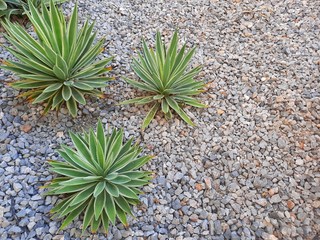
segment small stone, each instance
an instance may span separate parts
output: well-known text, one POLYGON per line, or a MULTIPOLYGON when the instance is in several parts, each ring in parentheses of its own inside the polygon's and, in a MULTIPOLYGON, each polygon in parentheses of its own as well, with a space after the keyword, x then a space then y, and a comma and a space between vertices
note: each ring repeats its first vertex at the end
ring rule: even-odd
POLYGON ((181 179, 183 179, 181 178, 185 175, 183 173, 179 172, 177 172, 174 176, 174 181, 176 182, 181 179))
POLYGON ((1 206, 0 207, 0 217, 1 219, 4 215, 5 208, 1 206))
POLYGON ((265 234, 262 235, 263 239, 266 240, 277 240, 279 239, 275 236, 274 235, 265 233, 265 234))
POLYGON ((281 198, 279 194, 275 194, 277 195, 273 195, 270 200, 271 203, 277 203, 281 202, 281 198))
MULTIPOLYGON (((151 236, 150 235, 150 240, 155 240, 162 239, 164 238, 160 238, 160 236, 163 236, 161 235, 160 234, 158 239, 158 235, 159 234, 155 233, 151 236)), ((139 240, 141 240, 140 238, 139 240)))
POLYGON ((252 33, 248 31, 244 31, 243 33, 245 37, 251 37, 253 34, 252 33))
POLYGON ((23 132, 28 133, 32 128, 33 127, 29 124, 24 124, 26 125, 22 125, 20 128, 23 132))
POLYGON ((163 185, 165 185, 166 181, 166 178, 162 176, 160 177, 158 177, 157 182, 158 180, 158 184, 163 185))
POLYGON ((206 219, 208 216, 208 212, 204 210, 203 209, 200 213, 199 218, 202 219, 206 219))
POLYGON ((196 208, 198 204, 197 201, 193 200, 195 199, 190 199, 189 202, 190 206, 196 208))
POLYGON ((27 209, 23 209, 19 211, 16 215, 16 216, 20 218, 25 217, 27 213, 26 210, 27 209))
POLYGON ((67 113, 68 115, 68 110, 65 108, 61 108, 60 111, 61 113, 66 115, 67 113))
POLYGON ((113 235, 114 239, 118 240, 121 239, 122 239, 122 235, 120 231, 117 229, 113 232, 114 237, 113 235))
POLYGON ((213 236, 214 234, 214 224, 213 220, 210 220, 209 223, 209 227, 210 235, 213 236))
POLYGON ((232 177, 238 177, 239 175, 238 171, 233 171, 231 174, 232 177))
POLYGON ((243 23, 243 25, 249 28, 251 28, 253 26, 253 22, 247 21, 243 23))
POLYGON ((173 201, 172 206, 173 209, 177 210, 181 208, 181 204, 179 199, 177 199, 173 201))
POLYGON ((34 222, 30 222, 27 226, 30 231, 32 230, 36 223, 34 222))
MULTIPOLYGON (((3 217, 1 217, 0 220, 0 227, 2 227, 2 229, 3 229, 10 225, 10 222, 8 221, 3 217)), ((1 228, 0 230, 1 232, 1 228)))
POLYGON ((284 226, 283 228, 282 226, 281 233, 285 236, 290 236, 291 232, 291 229, 288 227, 284 226))
POLYGON ((5 132, 4 130, 0 130, 0 142, 2 142, 6 140, 8 138, 9 134, 10 133, 5 132))
POLYGON ((202 184, 199 183, 195 184, 195 186, 196 190, 201 191, 202 189, 202 184))
POLYGON ((64 235, 57 235, 53 237, 52 240, 64 240, 64 238, 65 240, 64 235))
POLYGON ((205 177, 204 179, 205 185, 207 189, 211 189, 212 188, 211 179, 209 177, 205 177))
POLYGON ((38 227, 40 228, 36 228, 36 230, 35 230, 37 235, 40 236, 41 235, 43 231, 43 227, 38 227))
POLYGON ((286 141, 282 138, 279 138, 278 141, 278 146, 280 149, 284 149, 287 145, 286 141))
POLYGON ((143 231, 139 230, 135 232, 135 236, 141 237, 145 235, 144 234, 143 231))
POLYGON ((233 231, 232 233, 231 231, 231 240, 240 240, 240 238, 237 233, 233 231))
POLYGON ((284 97, 282 96, 277 96, 275 100, 275 102, 279 103, 284 101, 284 97))
POLYGON ((122 237, 126 237, 124 238, 131 236, 132 235, 132 231, 126 231, 122 232, 122 237))
POLYGON ((193 213, 190 217, 190 220, 194 222, 197 222, 198 220, 198 215, 194 214, 193 213))
POLYGON ((20 227, 16 226, 12 226, 8 231, 9 234, 15 234, 23 232, 22 231, 20 227))
POLYGON ((265 207, 267 204, 267 200, 263 198, 261 199, 256 200, 256 203, 260 205, 261 206, 265 207))
POLYGON ((159 231, 160 234, 167 234, 168 232, 169 231, 165 228, 160 228, 159 231))
POLYGON ((14 171, 14 167, 10 166, 12 167, 6 167, 6 172, 9 173, 14 173, 15 169, 14 171))
POLYGON ((292 200, 288 200, 287 203, 287 205, 290 210, 294 208, 295 205, 293 201, 292 200))
POLYGON ((59 138, 65 137, 64 136, 64 132, 62 131, 58 131, 60 132, 57 132, 56 136, 59 138))
POLYGON ((246 237, 250 237, 251 236, 251 232, 250 231, 246 226, 243 230, 243 232, 246 237))
POLYGON ((269 145, 263 140, 259 143, 259 147, 264 149, 265 148, 269 145))
POLYGON ((41 199, 43 198, 39 195, 36 195, 32 196, 31 200, 34 201, 36 201, 41 199))
POLYGON ((236 192, 239 188, 239 187, 236 183, 232 182, 234 183, 229 184, 228 188, 230 192, 236 192))
POLYGON ((297 159, 296 162, 296 164, 300 166, 304 165, 304 160, 302 159, 297 159))
POLYGON ((224 113, 225 111, 221 109, 217 109, 218 116, 219 115, 225 114, 224 113))
POLYGON ((314 201, 313 203, 312 201, 312 206, 315 208, 319 208, 320 206, 320 201, 314 201))
POLYGON ((221 233, 222 235, 222 230, 221 223, 218 219, 216 222, 215 220, 214 226, 216 234, 220 235, 221 233))
POLYGON ((30 117, 26 114, 22 115, 22 117, 23 121, 27 121, 29 118, 30 117))
POLYGON ((304 221, 307 216, 307 214, 303 212, 301 212, 297 214, 297 218, 302 221, 304 221))
POLYGON ((28 218, 23 218, 23 219, 19 221, 19 225, 20 227, 24 227, 27 226, 27 225, 29 222, 28 218))
POLYGON ((52 235, 57 233, 58 228, 55 226, 51 226, 49 229, 49 233, 53 234, 52 235))
POLYGON ((274 212, 272 212, 268 214, 270 218, 276 219, 280 219, 279 215, 277 214, 279 213, 272 211, 274 212))
POLYGON ((268 192, 271 197, 275 194, 278 193, 278 189, 276 188, 271 188, 273 189, 269 189, 268 192))
POLYGON ((154 226, 150 225, 146 225, 142 227, 142 230, 145 231, 150 231, 154 230, 154 226))
POLYGON ((13 183, 13 190, 14 188, 15 192, 19 192, 22 188, 22 185, 19 183, 13 183))

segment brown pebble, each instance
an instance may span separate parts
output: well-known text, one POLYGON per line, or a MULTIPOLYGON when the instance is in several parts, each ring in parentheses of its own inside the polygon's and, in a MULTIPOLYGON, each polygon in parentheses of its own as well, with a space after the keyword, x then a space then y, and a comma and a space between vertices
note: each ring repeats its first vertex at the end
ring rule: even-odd
POLYGON ((64 136, 64 132, 62 131, 58 131, 60 132, 57 132, 56 136, 59 138, 65 137, 64 136))
POLYGON ((26 125, 22 125, 20 128, 23 132, 28 133, 32 128, 33 127, 29 124, 24 124, 26 125))
POLYGON ((225 111, 221 109, 217 109, 217 113, 220 115, 222 115, 224 112, 225 111))
POLYGON ((289 200, 287 201, 287 205, 290 210, 294 208, 295 205, 293 201, 289 200))
POLYGON ((198 183, 195 185, 195 188, 199 191, 201 191, 203 189, 202 184, 198 183))

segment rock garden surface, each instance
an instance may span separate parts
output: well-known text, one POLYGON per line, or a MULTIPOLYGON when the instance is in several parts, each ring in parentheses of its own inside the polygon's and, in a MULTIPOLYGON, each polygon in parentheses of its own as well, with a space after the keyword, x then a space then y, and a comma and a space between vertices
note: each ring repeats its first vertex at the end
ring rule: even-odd
MULTIPOLYGON (((80 107, 77 119, 70 118, 64 108, 57 114, 53 112, 41 117, 43 106, 29 104, 16 96, 20 93, 4 85, 15 77, 8 72, 0 70, 0 239, 184 239, 301 239, 320 239, 320 137, 319 133, 320 95, 320 2, 315 0, 224 1, 212 0, 135 1, 123 0, 78 0, 81 20, 88 18, 95 21, 100 37, 107 37, 105 55, 115 55, 113 75, 118 77, 105 89, 106 99, 92 99, 88 105, 80 107), (58 231, 61 221, 51 218, 49 211, 57 201, 57 197, 43 196, 44 191, 40 187, 53 177, 46 160, 59 158, 55 151, 61 143, 69 144, 68 130, 78 131, 95 125, 99 117, 107 126, 123 127, 127 138, 133 135, 145 149, 145 153, 155 155, 154 159, 143 168, 155 172, 153 182, 142 189, 146 193, 140 197, 141 204, 134 208, 135 218, 129 217, 130 226, 126 229, 121 224, 111 227, 107 238, 104 234, 93 235, 87 232, 81 237, 81 221, 76 221, 64 231, 58 231), (206 109, 186 108, 187 112, 198 126, 189 128, 177 115, 167 123, 160 112, 144 132, 140 132, 140 126, 150 106, 119 106, 115 104, 139 94, 118 76, 134 77, 130 65, 132 57, 137 55, 142 37, 153 44, 156 29, 161 31, 167 40, 178 27, 180 38, 190 46, 197 45, 197 52, 192 64, 205 66, 198 79, 204 79, 208 84, 204 93, 199 96, 200 100, 210 106, 206 109)), ((74 1, 64 4, 67 15, 71 11, 74 1)), ((9 58, 9 54, 1 48, 1 58, 9 58)), ((1 43, 8 44, 1 36, 1 43)))

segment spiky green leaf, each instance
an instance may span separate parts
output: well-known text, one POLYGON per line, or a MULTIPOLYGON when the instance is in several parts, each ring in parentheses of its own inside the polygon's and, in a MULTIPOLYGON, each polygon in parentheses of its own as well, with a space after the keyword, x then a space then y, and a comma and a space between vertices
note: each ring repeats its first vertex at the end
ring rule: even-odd
POLYGON ((61 150, 57 151, 61 154, 59 155, 66 160, 62 161, 53 160, 49 162, 52 171, 60 175, 52 180, 50 184, 46 186, 49 190, 46 195, 59 195, 64 194, 65 199, 61 201, 54 207, 52 211, 58 217, 65 218, 62 227, 65 227, 80 214, 84 214, 83 221, 83 231, 90 226, 92 231, 97 231, 101 224, 106 232, 110 223, 115 224, 117 217, 123 224, 127 225, 126 214, 132 214, 130 207, 131 204, 137 204, 141 186, 148 184, 150 178, 150 172, 140 170, 136 170, 152 158, 148 156, 137 156, 141 153, 142 149, 135 145, 132 145, 133 138, 123 144, 123 130, 114 130, 107 135, 104 131, 101 121, 99 121, 96 134, 92 129, 82 134, 75 134, 70 132, 70 136, 75 148, 68 147, 63 145, 61 150), (100 150, 96 147, 100 145, 100 150))
POLYGON ((195 51, 195 47, 186 52, 186 43, 178 51, 178 32, 175 31, 168 47, 162 42, 160 33, 157 31, 155 50, 149 48, 146 42, 142 40, 142 54, 139 54, 137 58, 133 60, 132 69, 140 79, 140 81, 123 78, 131 85, 141 90, 146 92, 146 96, 136 98, 124 101, 119 104, 144 104, 154 102, 153 106, 146 116, 142 125, 143 130, 149 125, 159 107, 158 104, 161 103, 161 109, 167 119, 171 119, 172 115, 171 108, 186 122, 191 125, 194 125, 190 119, 176 102, 196 107, 202 108, 207 106, 195 100, 187 97, 201 93, 204 86, 203 82, 194 81, 194 77, 201 71, 201 65, 187 70, 195 51))
MULTIPOLYGON (((64 0, 46 0, 42 1, 38 0, 5 0, 8 8, 18 5, 20 13, 26 13, 29 18, 37 37, 35 38, 19 25, 8 21, 2 23, 7 32, 7 39, 14 46, 7 49, 19 61, 8 61, 8 66, 2 66, 3 69, 12 71, 22 79, 11 85, 18 89, 22 89, 26 91, 24 95, 29 95, 32 103, 46 103, 45 113, 52 109, 59 110, 62 106, 66 106, 70 113, 74 118, 77 114, 78 104, 86 104, 85 95, 93 95, 100 98, 102 95, 96 88, 105 87, 108 78, 103 75, 110 70, 104 67, 113 59, 111 57, 96 61, 97 57, 101 52, 104 40, 94 41, 97 33, 93 31, 95 25, 87 23, 82 27, 78 28, 78 10, 77 3, 69 20, 63 15, 63 11, 57 7, 55 3, 66 1, 64 0)), ((4 0, 0 0, 0 8, 6 5, 2 4, 4 0)), ((6 15, 14 14, 8 12, 6 15)), ((2 13, 0 9, 0 18, 2 13)))

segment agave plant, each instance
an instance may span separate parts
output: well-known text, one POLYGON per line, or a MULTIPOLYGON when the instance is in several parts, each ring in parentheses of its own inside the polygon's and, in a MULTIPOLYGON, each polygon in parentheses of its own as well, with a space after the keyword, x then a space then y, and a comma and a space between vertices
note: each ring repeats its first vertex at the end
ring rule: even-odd
MULTIPOLYGON (((0 18, 4 17, 9 18, 12 16, 10 15, 24 15, 26 10, 28 10, 28 1, 32 2, 33 5, 37 8, 39 8, 42 2, 43 3, 47 5, 48 5, 50 0, 0 0, 0 18)), ((62 3, 66 1, 67 0, 54 0, 55 3, 62 3)))
POLYGON ((50 191, 46 194, 52 194, 56 195, 65 194, 65 198, 55 206, 51 211, 59 217, 66 217, 62 224, 61 229, 63 229, 79 215, 83 213, 83 232, 90 226, 93 233, 102 225, 107 234, 109 223, 115 224, 117 217, 125 225, 127 225, 126 214, 132 214, 130 206, 138 203, 139 186, 140 187, 148 183, 151 178, 151 172, 137 170, 152 158, 151 156, 139 156, 141 148, 136 145, 132 145, 133 140, 132 138, 123 145, 123 130, 113 130, 111 134, 105 135, 102 123, 99 121, 95 134, 92 129, 82 135, 70 133, 75 149, 63 145, 61 150, 57 151, 66 162, 54 161, 49 161, 53 172, 57 173, 62 176, 55 178, 47 187, 50 191))
POLYGON ((186 43, 178 52, 178 32, 175 31, 168 49, 161 40, 161 36, 159 32, 157 32, 156 39, 156 49, 148 48, 146 42, 142 40, 143 50, 143 55, 139 54, 138 58, 133 60, 132 68, 142 81, 137 81, 125 78, 127 82, 137 88, 147 92, 146 96, 136 98, 122 102, 122 104, 129 104, 133 103, 138 104, 144 104, 154 102, 143 123, 142 128, 146 128, 154 117, 157 111, 161 109, 167 119, 172 118, 172 114, 171 109, 177 113, 184 121, 191 125, 194 125, 186 113, 182 110, 180 105, 183 104, 202 108, 206 106, 190 96, 196 95, 202 92, 201 88, 204 86, 204 82, 198 82, 193 79, 201 70, 200 66, 187 70, 188 65, 195 51, 195 47, 185 53, 186 47, 186 43))
POLYGON ((51 0, 49 9, 48 10, 42 2, 42 11, 37 10, 31 2, 29 6, 31 12, 27 14, 33 26, 39 40, 37 40, 30 36, 21 26, 16 23, 7 22, 4 26, 8 33, 7 38, 15 48, 7 48, 21 62, 7 61, 2 68, 13 71, 22 79, 10 84, 14 88, 26 90, 21 96, 26 97, 33 103, 45 102, 47 105, 43 113, 47 113, 51 109, 59 110, 64 103, 73 117, 77 116, 77 103, 86 104, 85 95, 103 96, 103 93, 95 88, 101 88, 106 86, 106 81, 112 79, 102 75, 112 69, 105 67, 111 60, 111 58, 96 60, 99 53, 103 51, 104 40, 102 39, 95 44, 93 42, 97 32, 92 33, 93 29, 93 24, 89 24, 87 20, 80 30, 77 25, 78 19, 77 7, 76 5, 68 23, 67 24, 61 9, 60 11, 51 0))

